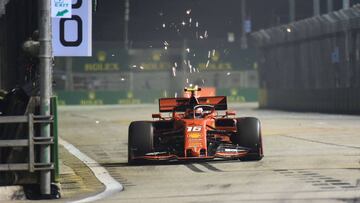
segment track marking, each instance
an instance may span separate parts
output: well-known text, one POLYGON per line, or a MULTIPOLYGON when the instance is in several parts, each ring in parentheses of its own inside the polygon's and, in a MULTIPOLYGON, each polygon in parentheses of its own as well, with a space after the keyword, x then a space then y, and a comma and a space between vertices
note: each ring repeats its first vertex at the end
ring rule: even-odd
POLYGON ((185 164, 185 166, 194 172, 201 173, 205 172, 204 171, 198 168, 193 164, 185 164))
POLYGON ((102 192, 96 195, 85 198, 80 200, 72 201, 69 203, 78 203, 91 202, 102 199, 119 192, 123 190, 123 186, 111 176, 107 170, 94 160, 87 156, 74 146, 66 141, 60 138, 59 139, 59 144, 60 144, 72 154, 80 160, 88 167, 89 167, 99 181, 104 184, 105 188, 106 189, 102 192))
POLYGON ((310 142, 322 144, 334 146, 341 147, 356 149, 360 149, 360 147, 359 146, 355 146, 345 145, 333 143, 326 142, 315 140, 309 139, 298 137, 286 135, 279 135, 281 136, 294 139, 310 142))
POLYGON ((308 170, 301 171, 295 170, 291 171, 294 173, 288 175, 289 172, 291 172, 286 169, 277 169, 273 172, 278 172, 283 175, 288 176, 290 176, 290 178, 295 178, 304 181, 309 184, 313 186, 318 187, 321 189, 327 190, 336 189, 342 189, 340 188, 347 189, 352 189, 357 188, 357 186, 347 182, 337 179, 331 178, 333 177, 328 177, 321 175, 318 173, 312 172, 308 170))

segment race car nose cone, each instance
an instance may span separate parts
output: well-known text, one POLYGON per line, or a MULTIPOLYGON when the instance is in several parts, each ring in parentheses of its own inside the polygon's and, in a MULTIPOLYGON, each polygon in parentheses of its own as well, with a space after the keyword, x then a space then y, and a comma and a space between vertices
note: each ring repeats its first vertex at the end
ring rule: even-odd
POLYGON ((195 147, 193 148, 188 148, 186 151, 186 157, 195 157, 206 156, 206 149, 201 148, 197 148, 195 147))

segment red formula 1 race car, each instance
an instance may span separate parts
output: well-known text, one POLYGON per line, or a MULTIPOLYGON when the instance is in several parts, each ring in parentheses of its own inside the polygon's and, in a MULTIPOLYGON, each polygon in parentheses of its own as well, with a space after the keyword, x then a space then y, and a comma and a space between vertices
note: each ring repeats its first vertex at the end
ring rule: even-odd
POLYGON ((196 86, 195 88, 185 88, 185 92, 190 92, 190 98, 159 98, 159 107, 160 113, 151 115, 153 118, 159 120, 149 121, 135 121, 130 124, 128 138, 128 163, 132 164, 148 160, 188 160, 221 158, 226 159, 239 159, 243 161, 254 161, 261 160, 263 156, 262 140, 260 122, 257 118, 251 117, 244 117, 236 118, 235 113, 227 110, 226 96, 197 97, 197 91, 202 90, 196 86), (222 115, 219 111, 225 111, 222 115), (169 116, 163 116, 166 112, 169 116))

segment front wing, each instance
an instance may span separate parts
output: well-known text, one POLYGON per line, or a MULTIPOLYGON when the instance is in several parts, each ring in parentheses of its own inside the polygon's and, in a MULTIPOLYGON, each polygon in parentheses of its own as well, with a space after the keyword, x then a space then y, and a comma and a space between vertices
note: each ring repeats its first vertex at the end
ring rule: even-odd
POLYGON ((134 159, 141 160, 163 161, 176 160, 209 160, 217 158, 226 159, 238 159, 245 156, 249 153, 248 149, 243 148, 242 150, 234 151, 220 151, 216 152, 213 156, 209 156, 189 157, 185 157, 179 156, 165 152, 159 152, 149 153, 143 156, 134 157, 134 159))

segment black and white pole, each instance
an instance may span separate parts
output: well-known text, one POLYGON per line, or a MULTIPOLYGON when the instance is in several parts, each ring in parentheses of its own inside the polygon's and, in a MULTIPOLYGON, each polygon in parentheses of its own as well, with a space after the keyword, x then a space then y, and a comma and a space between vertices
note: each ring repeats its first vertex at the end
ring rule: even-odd
MULTIPOLYGON (((50 116, 50 97, 52 93, 52 56, 51 33, 51 4, 50 0, 39 0, 39 41, 40 45, 39 56, 40 82, 40 114, 46 116, 50 116)), ((40 191, 42 195, 50 195, 51 173, 48 169, 40 172, 40 191)), ((42 145, 40 149, 40 159, 41 163, 46 165, 50 163, 50 145, 42 145)), ((41 129, 41 137, 50 137, 50 124, 42 124, 41 129)))

